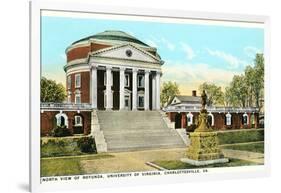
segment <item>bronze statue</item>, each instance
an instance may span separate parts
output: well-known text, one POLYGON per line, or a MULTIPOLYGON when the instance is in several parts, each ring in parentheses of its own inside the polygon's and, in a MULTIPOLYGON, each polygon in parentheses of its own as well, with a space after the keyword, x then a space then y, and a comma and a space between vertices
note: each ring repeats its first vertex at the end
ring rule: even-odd
POLYGON ((202 110, 205 109, 206 109, 207 100, 207 96, 205 91, 204 89, 201 95, 201 98, 202 110))

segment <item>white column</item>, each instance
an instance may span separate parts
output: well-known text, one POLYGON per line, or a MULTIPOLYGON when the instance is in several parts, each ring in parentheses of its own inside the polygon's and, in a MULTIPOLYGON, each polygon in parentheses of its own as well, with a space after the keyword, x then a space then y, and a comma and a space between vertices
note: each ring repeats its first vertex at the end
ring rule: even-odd
POLYGON ((149 110, 149 75, 150 71, 149 70, 145 70, 145 95, 144 99, 145 98, 144 102, 144 106, 145 110, 149 110))
POLYGON ((92 107, 93 109, 97 109, 97 66, 93 64, 92 63, 91 70, 91 101, 92 107))
POLYGON ((137 110, 137 69, 135 68, 133 68, 133 74, 132 79, 133 79, 132 83, 133 81, 132 88, 132 110, 137 110))
POLYGON ((122 110, 124 109, 124 89, 125 79, 125 75, 124 71, 125 73, 125 69, 124 67, 120 67, 120 84, 119 84, 120 86, 119 91, 120 95, 119 97, 120 101, 119 102, 119 109, 122 110))
POLYGON ((156 77, 154 74, 152 77, 152 109, 155 110, 156 108, 156 77))
POLYGON ((106 84, 106 102, 107 100, 106 105, 106 110, 111 110, 112 108, 112 93, 111 89, 112 81, 112 75, 111 70, 112 68, 108 66, 106 68, 106 79, 107 77, 106 84))
POLYGON ((160 73, 162 72, 157 71, 156 74, 156 110, 160 110, 160 73))

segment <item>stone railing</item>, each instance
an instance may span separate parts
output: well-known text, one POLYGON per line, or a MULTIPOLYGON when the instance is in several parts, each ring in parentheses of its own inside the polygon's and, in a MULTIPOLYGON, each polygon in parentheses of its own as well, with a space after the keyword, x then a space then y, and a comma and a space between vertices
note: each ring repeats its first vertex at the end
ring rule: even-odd
MULTIPOLYGON (((227 112, 231 113, 236 112, 234 113, 254 112, 258 112, 259 110, 258 108, 254 107, 218 107, 207 107, 207 111, 210 112, 227 113, 227 112)), ((201 109, 201 107, 197 106, 192 106, 194 107, 188 106, 169 106, 164 108, 163 107, 163 111, 168 112, 199 112, 201 109)))
POLYGON ((41 110, 91 110, 92 108, 90 103, 82 103, 78 104, 70 103, 41 103, 40 106, 41 110))

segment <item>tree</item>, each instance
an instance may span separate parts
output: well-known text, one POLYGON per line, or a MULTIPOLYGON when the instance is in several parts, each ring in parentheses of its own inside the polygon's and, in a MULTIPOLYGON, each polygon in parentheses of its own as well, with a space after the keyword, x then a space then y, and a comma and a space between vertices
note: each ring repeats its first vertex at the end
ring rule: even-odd
POLYGON ((40 95, 41 102, 62 102, 64 101, 66 96, 66 92, 64 86, 60 83, 56 83, 56 81, 52 80, 48 80, 47 78, 43 77, 41 79, 41 97, 40 95))
POLYGON ((199 90, 202 94, 203 90, 205 90, 208 97, 208 100, 207 105, 220 105, 224 103, 224 93, 222 91, 221 87, 211 83, 204 82, 204 83, 199 86, 199 90))
POLYGON ((239 106, 246 107, 247 98, 248 96, 247 91, 248 89, 246 81, 244 75, 235 75, 232 80, 229 87, 226 88, 226 95, 225 93, 226 99, 226 103, 230 104, 234 106, 239 106))
POLYGON ((163 106, 172 98, 176 95, 179 95, 180 94, 178 84, 175 82, 169 81, 167 82, 163 82, 161 89, 160 99, 161 105, 162 106, 163 106))

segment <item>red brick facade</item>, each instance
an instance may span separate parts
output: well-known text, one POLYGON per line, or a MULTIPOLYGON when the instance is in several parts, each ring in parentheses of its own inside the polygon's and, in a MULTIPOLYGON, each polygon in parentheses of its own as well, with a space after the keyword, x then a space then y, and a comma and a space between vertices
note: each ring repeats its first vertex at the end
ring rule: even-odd
MULTIPOLYGON (((226 125, 226 113, 211 113, 214 117, 214 124, 212 128, 220 130, 229 129, 242 129, 257 128, 259 127, 258 120, 259 114, 257 113, 251 114, 253 113, 247 113, 248 117, 248 124, 243 124, 243 117, 244 113, 230 113, 231 115, 231 125, 226 125)), ((168 112, 167 114, 170 120, 170 121, 175 123, 175 128, 187 128, 188 123, 187 122, 187 113, 183 112, 179 113, 175 112, 168 112)), ((194 112, 193 114, 192 112, 193 118, 193 124, 197 125, 198 121, 199 112, 194 112)))
MULTIPOLYGON (((74 118, 77 114, 78 115, 82 117, 82 133, 86 135, 90 133, 91 129, 91 112, 89 112, 83 111, 79 113, 76 111, 66 111, 61 113, 67 114, 66 115, 68 119, 68 128, 71 132, 73 135, 74 131, 74 123, 75 125, 74 118)), ((56 115, 60 113, 59 111, 43 111, 45 112, 41 112, 41 117, 40 121, 41 125, 41 136, 49 136, 53 129, 57 127, 56 115)))
POLYGON ((76 91, 80 91, 81 95, 81 103, 90 103, 90 72, 80 72, 78 73, 74 73, 69 75, 71 78, 71 85, 69 90, 68 87, 67 83, 68 84, 66 81, 67 89, 67 93, 70 94, 71 94, 71 103, 75 103, 75 95, 76 91), (76 74, 80 74, 81 78, 81 84, 79 88, 75 88, 75 76, 76 74))
POLYGON ((88 54, 91 52, 95 51, 109 47, 111 47, 111 45, 107 45, 95 43, 91 43, 90 45, 83 46, 75 48, 72 49, 67 52, 67 62, 69 62, 73 60, 80 59, 88 57, 88 54))

